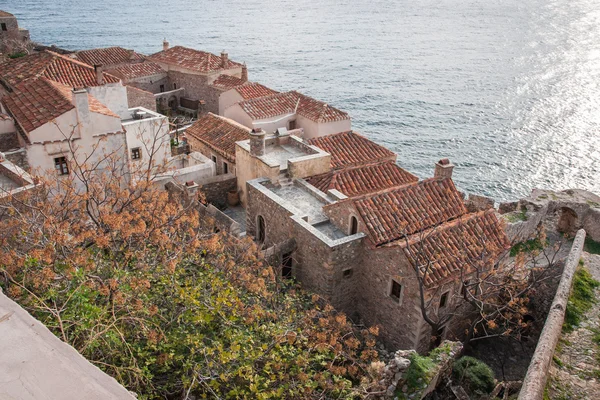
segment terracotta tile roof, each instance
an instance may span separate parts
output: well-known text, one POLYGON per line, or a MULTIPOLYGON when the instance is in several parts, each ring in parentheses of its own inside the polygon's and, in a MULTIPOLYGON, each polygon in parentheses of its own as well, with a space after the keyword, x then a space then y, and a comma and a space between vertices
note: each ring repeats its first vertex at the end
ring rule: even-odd
POLYGON ((152 62, 143 62, 141 63, 132 63, 124 65, 108 70, 108 72, 116 76, 126 80, 129 79, 160 74, 166 74, 165 70, 157 64, 152 62))
POLYGON ((229 90, 237 87, 242 85, 246 82, 239 78, 229 75, 220 74, 218 78, 213 81, 212 86, 225 90, 229 90))
POLYGON ((281 115, 294 113, 294 112, 299 101, 298 95, 297 97, 294 92, 288 92, 284 93, 279 93, 268 96, 243 101, 238 103, 243 110, 254 120, 259 120, 281 115))
POLYGON ((263 85, 258 83, 252 82, 248 82, 243 85, 236 88, 236 90, 242 97, 245 100, 263 97, 279 93, 278 92, 263 85))
POLYGON ((459 193, 456 189, 451 179, 439 179, 430 179, 354 199, 354 205, 366 225, 370 238, 374 245, 379 246, 437 225, 467 213, 467 210, 459 193))
POLYGON ((318 175, 305 179, 312 185, 324 192, 333 189, 337 190, 349 197, 353 197, 379 191, 387 188, 396 187, 410 183, 417 182, 418 178, 405 170, 396 165, 393 161, 386 162, 332 171, 328 173, 318 175))
MULTIPOLYGON (((0 63, 0 79, 11 87, 13 87, 24 81, 40 77, 44 77, 71 87, 85 87, 100 86, 97 82, 94 68, 79 61, 49 51, 45 51, 10 60, 4 63, 0 63)), ((117 77, 104 73, 104 79, 105 83, 116 83, 120 81, 117 77)))
POLYGON ((352 131, 348 131, 315 138, 308 140, 308 143, 317 147, 331 154, 332 158, 331 163, 334 169, 344 168, 389 160, 395 161, 396 154, 359 134, 352 131))
POLYGON ((297 113, 315 122, 332 122, 345 120, 349 120, 350 118, 348 114, 323 102, 294 91, 294 93, 299 97, 300 101, 297 113))
MULTIPOLYGON (((222 65, 221 57, 210 53, 180 46, 175 46, 168 49, 149 56, 154 61, 177 66, 191 70, 205 73, 222 69, 222 65)), ((228 60, 225 69, 240 67, 241 69, 242 64, 228 60)))
POLYGON ((258 98, 248 100, 238 103, 247 114, 254 120, 264 119, 281 115, 296 113, 316 122, 331 122, 351 119, 347 113, 341 111, 325 103, 299 93, 295 91, 273 94, 258 98))
POLYGON ((494 265, 502 254, 510 248, 510 243, 493 210, 488 210, 466 215, 437 227, 416 235, 408 240, 401 240, 390 245, 398 245, 402 247, 410 263, 414 266, 430 266, 425 275, 425 284, 429 287, 439 285, 456 278, 458 272, 467 268, 466 274, 473 272, 475 267, 487 270, 494 265))
POLYGON ((187 128, 185 132, 186 136, 196 139, 208 146, 220 155, 235 163, 235 142, 248 139, 251 130, 229 119, 209 113, 196 121, 191 127, 187 128))
POLYGON ((143 61, 143 57, 139 54, 132 50, 125 49, 121 47, 110 47, 108 48, 101 48, 79 51, 74 55, 77 59, 91 66, 98 65, 102 65, 106 66, 131 62, 138 62, 143 61))
MULTIPOLYGON (((69 111, 75 108, 72 99, 72 95, 71 88, 45 78, 40 78, 19 84, 13 92, 3 97, 2 101, 11 115, 23 130, 28 133, 38 128, 69 111)), ((119 118, 105 106, 92 96, 88 95, 90 111, 119 118)))

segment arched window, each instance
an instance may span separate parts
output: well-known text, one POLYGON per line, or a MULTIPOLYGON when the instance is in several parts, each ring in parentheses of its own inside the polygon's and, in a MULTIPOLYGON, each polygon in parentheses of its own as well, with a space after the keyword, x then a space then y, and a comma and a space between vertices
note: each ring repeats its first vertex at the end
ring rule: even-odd
POLYGON ((358 221, 356 217, 354 216, 352 216, 350 220, 350 235, 353 235, 357 233, 358 231, 358 221))
POLYGON ((257 232, 256 236, 258 243, 262 244, 265 240, 266 235, 265 228, 265 222, 263 217, 259 215, 257 218, 257 221, 256 226, 257 232))

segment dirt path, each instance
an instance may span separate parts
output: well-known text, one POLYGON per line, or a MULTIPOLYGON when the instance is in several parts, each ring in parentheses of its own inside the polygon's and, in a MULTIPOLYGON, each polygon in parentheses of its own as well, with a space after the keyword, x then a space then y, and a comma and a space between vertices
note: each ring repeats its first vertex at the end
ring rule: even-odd
MULTIPOLYGON (((600 302, 593 306, 591 310, 586 313, 584 320, 579 328, 570 333, 563 333, 555 352, 555 358, 550 368, 547 389, 549 399, 563 400, 570 399, 600 399, 600 347, 592 341, 596 331, 600 333, 600 302)), ((585 265, 594 278, 600 281, 600 255, 592 255, 584 252, 583 257, 585 265)), ((600 287, 596 292, 596 297, 600 300, 600 287)))

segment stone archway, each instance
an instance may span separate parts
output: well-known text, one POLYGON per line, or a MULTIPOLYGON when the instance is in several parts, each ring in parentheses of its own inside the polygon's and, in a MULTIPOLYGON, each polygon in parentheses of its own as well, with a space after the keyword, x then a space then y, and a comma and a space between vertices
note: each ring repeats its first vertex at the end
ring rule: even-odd
POLYGON ((169 98, 168 103, 168 107, 172 110, 176 110, 179 106, 179 102, 177 97, 173 95, 169 98))
POLYGON ((577 226, 578 216, 576 212, 572 209, 567 207, 562 207, 559 211, 559 216, 557 224, 557 231, 565 234, 569 236, 574 236, 577 230, 577 226))

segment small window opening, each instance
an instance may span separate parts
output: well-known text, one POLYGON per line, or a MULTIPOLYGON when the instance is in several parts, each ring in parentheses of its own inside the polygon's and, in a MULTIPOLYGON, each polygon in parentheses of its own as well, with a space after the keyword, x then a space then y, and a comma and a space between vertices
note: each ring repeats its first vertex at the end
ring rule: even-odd
POLYGON ((217 157, 213 155, 212 154, 211 159, 216 165, 217 161, 217 157))
POLYGON ((265 228, 265 222, 263 217, 259 215, 257 218, 257 242, 261 244, 265 242, 266 235, 265 228))
POLYGON ((165 90, 165 86, 164 85, 160 85, 160 92, 164 92, 165 90))
POLYGON ((438 329, 434 337, 434 347, 436 347, 440 346, 443 339, 444 334, 445 330, 445 327, 442 327, 438 329))
POLYGON ((67 162, 66 157, 56 157, 58 158, 54 158, 55 168, 59 174, 60 175, 68 175, 69 173, 68 163, 67 162))
POLYGON ((292 278, 292 276, 293 256, 292 258, 293 253, 289 252, 291 253, 287 253, 282 256, 282 277, 286 279, 292 278))
POLYGON ((177 84, 175 83, 173 83, 173 88, 174 90, 177 89, 177 84))
POLYGON ((228 174, 228 164, 227 162, 223 162, 223 172, 224 174, 228 174))
POLYGON ((1 23, 1 30, 3 31, 7 31, 7 27, 6 23, 1 23))
POLYGON ((132 148, 131 151, 131 157, 133 160, 137 160, 141 159, 141 150, 138 146, 137 148, 132 148))
POLYGON ((288 128, 289 130, 293 130, 296 129, 296 120, 292 120, 288 122, 288 128))
POLYGON ((343 277, 346 278, 350 278, 353 274, 353 270, 354 269, 351 268, 343 270, 343 277))
POLYGON ((443 308, 446 307, 448 299, 449 292, 446 292, 442 294, 440 299, 439 308, 443 308))
POLYGON ((395 300, 399 302, 401 297, 402 291, 402 285, 396 281, 392 279, 392 282, 389 296, 393 298, 395 300))
POLYGON ((350 235, 353 235, 357 233, 358 231, 358 221, 356 217, 354 216, 351 217, 350 230, 350 235))

